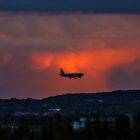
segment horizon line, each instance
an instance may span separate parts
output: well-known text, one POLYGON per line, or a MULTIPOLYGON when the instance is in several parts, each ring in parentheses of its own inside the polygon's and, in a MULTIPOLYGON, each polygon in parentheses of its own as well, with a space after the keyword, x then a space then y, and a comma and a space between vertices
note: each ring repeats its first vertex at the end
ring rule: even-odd
POLYGON ((7 98, 0 98, 0 100, 13 100, 11 99, 18 100, 28 100, 26 99, 33 100, 42 100, 55 97, 69 95, 78 95, 83 94, 81 95, 85 94, 83 95, 90 94, 96 95, 99 94, 104 94, 109 93, 120 92, 135 91, 140 91, 140 89, 123 89, 125 90, 121 89, 123 90, 119 89, 121 90, 117 89, 119 90, 106 91, 98 92, 77 92, 73 93, 75 92, 71 93, 61 93, 63 94, 54 95, 42 98, 34 98, 30 97, 22 98, 13 97, 7 98))

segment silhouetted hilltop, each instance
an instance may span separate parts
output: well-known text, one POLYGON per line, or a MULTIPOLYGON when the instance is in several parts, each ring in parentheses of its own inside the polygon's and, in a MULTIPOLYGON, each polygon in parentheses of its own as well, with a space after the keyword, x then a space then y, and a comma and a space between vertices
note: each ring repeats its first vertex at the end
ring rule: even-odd
POLYGON ((64 110, 66 110, 73 111, 71 110, 80 111, 108 111, 110 112, 115 111, 119 112, 118 111, 124 112, 122 111, 135 111, 139 110, 140 106, 140 90, 130 90, 122 91, 124 90, 120 90, 116 91, 99 93, 87 93, 73 94, 57 95, 59 96, 49 97, 47 98, 42 100, 42 101, 47 103, 49 107, 54 108, 60 108, 64 110))
POLYGON ((0 114, 13 114, 16 112, 36 112, 40 114, 44 114, 46 112, 52 112, 57 110, 58 109, 62 113, 66 113, 87 112, 91 112, 95 113, 96 112, 115 113, 121 113, 126 112, 135 113, 140 111, 140 90, 128 90, 124 91, 119 90, 117 91, 98 93, 89 93, 69 94, 61 95, 45 98, 40 100, 36 100, 31 98, 23 99, 15 99, 17 98, 9 99, 1 99, 0 102, 0 114))
POLYGON ((74 102, 72 101, 76 100, 79 101, 83 100, 84 102, 84 100, 97 99, 102 98, 106 100, 107 101, 111 101, 109 100, 116 101, 116 99, 121 99, 122 101, 122 98, 128 100, 126 101, 131 100, 136 100, 134 99, 139 98, 140 100, 140 90, 118 90, 116 91, 109 92, 105 92, 89 93, 83 93, 73 94, 75 93, 71 94, 67 94, 54 96, 52 96, 41 100, 46 101, 48 101, 49 102, 53 100, 53 101, 55 100, 56 101, 60 101, 65 100, 74 102))

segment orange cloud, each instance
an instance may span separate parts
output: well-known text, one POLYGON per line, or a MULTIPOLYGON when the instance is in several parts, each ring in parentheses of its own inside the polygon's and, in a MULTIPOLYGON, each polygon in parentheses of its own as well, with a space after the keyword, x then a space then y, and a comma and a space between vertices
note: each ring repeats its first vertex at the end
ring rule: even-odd
POLYGON ((32 65, 31 63, 31 69, 34 70, 43 70, 51 66, 52 65, 53 55, 51 54, 46 53, 48 54, 46 54, 34 53, 29 57, 31 57, 31 61, 32 65))
POLYGON ((95 50, 91 51, 92 50, 88 51, 84 50, 80 52, 70 53, 59 54, 57 60, 56 58, 57 67, 62 67, 69 71, 82 70, 91 69, 89 68, 93 69, 93 68, 99 71, 105 71, 114 66, 133 62, 139 55, 137 52, 137 50, 129 49, 131 50, 119 49, 120 50, 109 48, 105 48, 107 49, 101 49, 94 51, 95 50))
POLYGON ((106 72, 110 69, 115 66, 124 64, 131 63, 137 59, 139 59, 139 52, 138 54, 139 48, 131 49, 127 50, 123 49, 119 49, 105 48, 106 49, 102 49, 90 51, 82 50, 81 52, 77 51, 73 52, 74 53, 68 52, 42 53, 36 52, 31 55, 32 65, 33 70, 42 70, 47 69, 47 68, 52 66, 56 66, 57 69, 61 67, 65 69, 66 71, 70 71, 74 72, 75 71, 79 71, 84 70, 84 71, 88 70, 89 72, 94 70, 100 72, 106 71, 106 72))
MULTIPOLYGON (((59 68, 63 68, 66 72, 83 72, 85 73, 85 77, 84 77, 86 82, 82 83, 81 82, 82 87, 88 90, 89 89, 94 85, 94 89, 95 91, 102 90, 108 90, 109 88, 108 81, 110 74, 115 67, 119 67, 119 66, 132 63, 139 59, 140 59, 139 54, 139 48, 124 50, 126 49, 121 49, 103 48, 105 49, 91 50, 87 49, 79 51, 67 52, 44 53, 33 53, 31 59, 32 57, 32 70, 38 71, 39 70, 47 70, 49 68, 57 69, 55 71, 59 71, 59 68)), ((51 76, 56 80, 59 86, 59 83, 57 77, 53 77, 53 75, 51 76)), ((66 89, 70 87, 65 87, 66 89)))

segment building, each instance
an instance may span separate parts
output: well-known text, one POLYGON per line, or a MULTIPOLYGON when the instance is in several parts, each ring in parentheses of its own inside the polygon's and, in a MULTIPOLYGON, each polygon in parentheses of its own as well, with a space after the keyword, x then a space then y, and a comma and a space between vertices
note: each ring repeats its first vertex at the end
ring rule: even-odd
POLYGON ((77 119, 77 121, 73 121, 72 125, 74 130, 79 130, 85 128, 86 124, 87 118, 80 118, 79 122, 77 119))
MULTIPOLYGON (((111 116, 107 115, 109 116, 94 116, 89 118, 85 117, 80 117, 79 119, 72 122, 72 126, 74 130, 80 130, 86 127, 87 119, 88 121, 93 127, 98 125, 102 126, 106 126, 104 125, 108 126, 108 127, 113 129, 117 127, 117 122, 116 120, 120 117, 118 116, 111 116)), ((128 114, 122 114, 128 117, 130 121, 130 126, 132 129, 133 123, 133 119, 132 115, 128 114)))

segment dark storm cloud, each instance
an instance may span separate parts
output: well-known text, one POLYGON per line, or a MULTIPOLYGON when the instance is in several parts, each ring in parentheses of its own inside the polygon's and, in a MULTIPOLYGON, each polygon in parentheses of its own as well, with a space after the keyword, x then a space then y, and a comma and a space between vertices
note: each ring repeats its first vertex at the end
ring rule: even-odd
POLYGON ((0 10, 3 11, 23 11, 48 12, 86 12, 105 13, 140 13, 140 1, 138 0, 1 0, 0 3, 0 10))
POLYGON ((13 59, 12 57, 10 62, 10 60, 5 63, 0 62, 0 97, 3 98, 10 98, 14 97, 21 98, 29 97, 40 98, 42 94, 50 94, 49 91, 50 93, 49 87, 51 87, 50 82, 51 84, 51 79, 54 79, 50 76, 52 75, 52 70, 47 70, 47 74, 46 71, 34 71, 30 70, 30 64, 29 59, 28 59, 26 54, 17 52, 19 53, 17 53, 14 54, 13 59), (45 76, 45 80, 41 78, 45 76), (48 90, 45 91, 46 87, 48 90))
POLYGON ((112 71, 110 75, 109 84, 112 89, 138 89, 140 84, 139 85, 140 81, 140 63, 139 59, 133 62, 133 63, 121 65, 117 67, 115 67, 112 71))

